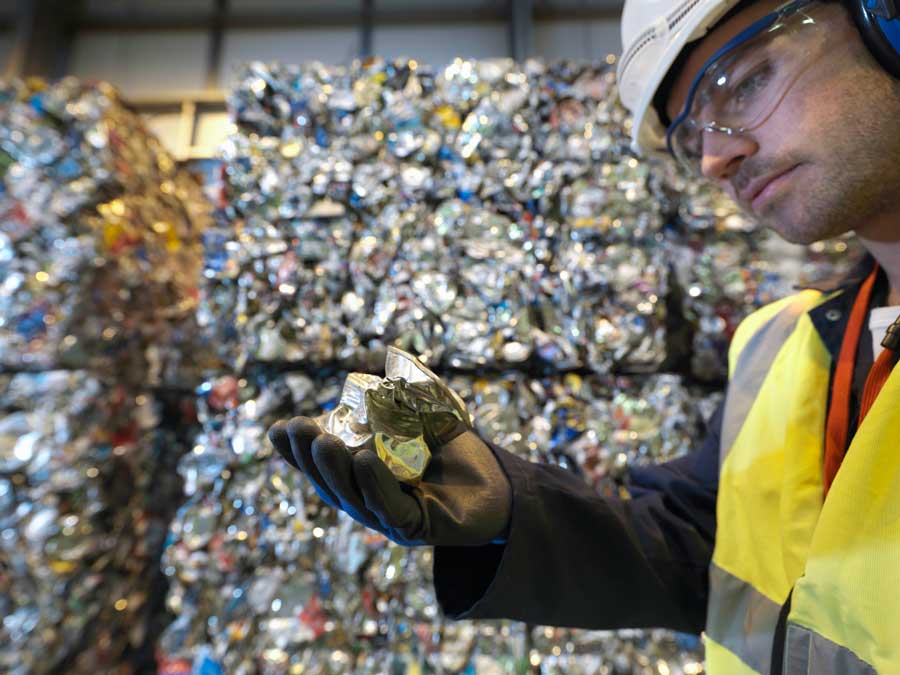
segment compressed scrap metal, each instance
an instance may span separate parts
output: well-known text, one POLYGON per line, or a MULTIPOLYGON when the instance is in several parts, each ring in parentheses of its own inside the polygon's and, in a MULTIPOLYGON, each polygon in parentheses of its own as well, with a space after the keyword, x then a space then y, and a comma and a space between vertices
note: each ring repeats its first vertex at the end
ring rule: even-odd
POLYGON ((69 78, 51 86, 32 81, 0 85, 0 369, 21 370, 86 367, 137 387, 189 383, 209 350, 199 348, 196 313, 201 256, 201 235, 209 220, 209 208, 197 185, 180 169, 134 113, 123 106, 113 88, 69 78))
POLYGON ((177 414, 151 392, 132 392, 122 386, 104 383, 86 371, 56 371, 0 376, 0 570, 0 606, 4 618, 0 626, 0 669, 10 674, 66 673, 142 673, 154 667, 154 641, 163 625, 159 592, 163 580, 158 563, 171 519, 182 492, 179 480, 173 480, 179 448, 185 441, 174 428, 160 425, 160 416, 177 414))
POLYGON ((663 363, 667 270, 658 242, 664 219, 651 193, 648 169, 625 150, 624 112, 616 103, 612 69, 607 65, 589 65, 458 61, 437 72, 413 62, 372 60, 341 68, 249 65, 230 101, 238 130, 222 147, 227 206, 219 212, 219 226, 207 235, 203 322, 220 336, 221 356, 239 369, 250 361, 302 364, 338 363, 349 368, 377 371, 390 344, 415 354, 432 368, 540 367, 649 372, 663 363))
POLYGON ((195 185, 108 85, 84 83, 70 78, 51 85, 34 80, 0 85, 0 610, 0 671, 18 674, 155 672, 155 641, 164 624, 165 581, 158 564, 170 524, 183 490, 175 469, 190 434, 192 401, 180 397, 179 390, 195 387, 206 367, 218 367, 199 332, 196 313, 202 257, 201 234, 211 211, 195 185))

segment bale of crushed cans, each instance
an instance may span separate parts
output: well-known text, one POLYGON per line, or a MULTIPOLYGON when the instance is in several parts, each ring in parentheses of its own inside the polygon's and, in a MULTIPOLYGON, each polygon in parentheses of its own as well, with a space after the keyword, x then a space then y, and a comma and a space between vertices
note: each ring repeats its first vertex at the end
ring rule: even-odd
POLYGON ((183 493, 176 470, 179 457, 191 445, 193 398, 185 398, 201 380, 205 352, 196 320, 197 290, 202 259, 200 235, 211 211, 199 190, 109 86, 68 79, 52 85, 34 81, 0 84, 0 615, 0 671, 8 674, 156 672, 155 640, 167 622, 164 612, 165 578, 158 566, 171 520, 183 493))
POLYGON ((160 594, 166 590, 158 562, 181 491, 180 482, 173 480, 185 433, 160 419, 179 415, 178 405, 151 390, 141 392, 103 381, 83 369, 0 375, 0 608, 4 617, 0 631, 0 668, 6 673, 118 673, 153 672, 156 638, 165 624, 160 594))
MULTIPOLYGON (((558 370, 585 368, 595 372, 652 373, 684 356, 667 338, 668 322, 687 322, 696 352, 690 375, 717 383, 725 377, 716 335, 729 336, 746 312, 790 291, 797 279, 763 251, 771 236, 741 214, 710 185, 687 181, 667 159, 638 160, 628 151, 628 115, 617 102, 613 68, 606 65, 458 61, 438 72, 413 62, 372 59, 345 67, 250 65, 230 101, 238 130, 223 146, 225 206, 219 226, 207 233, 201 320, 219 337, 220 357, 238 371, 250 361, 290 366, 334 365, 377 371, 390 344, 415 354, 432 368, 558 370), (672 281, 690 293, 686 309, 669 318, 672 281)), ((808 252, 795 246, 790 251, 798 266, 808 252)))
POLYGON ((438 73, 412 62, 370 60, 344 68, 251 66, 230 101, 239 130, 223 147, 227 207, 222 227, 207 234, 203 320, 223 336, 221 357, 239 369, 248 362, 378 368, 389 344, 416 354, 433 369, 525 368, 653 371, 663 362, 667 270, 656 240, 665 225, 657 200, 651 198, 645 165, 623 153, 625 112, 616 105, 612 70, 566 65, 553 69, 532 61, 520 67, 510 61, 456 62, 438 73))
POLYGON ((193 383, 192 367, 207 352, 190 342, 200 337, 196 327, 197 288, 202 256, 200 235, 209 218, 209 208, 197 185, 180 169, 136 114, 126 108, 109 85, 91 85, 70 77, 52 86, 32 81, 0 85, 0 367, 10 370, 46 370, 56 368, 86 368, 138 387, 193 383))

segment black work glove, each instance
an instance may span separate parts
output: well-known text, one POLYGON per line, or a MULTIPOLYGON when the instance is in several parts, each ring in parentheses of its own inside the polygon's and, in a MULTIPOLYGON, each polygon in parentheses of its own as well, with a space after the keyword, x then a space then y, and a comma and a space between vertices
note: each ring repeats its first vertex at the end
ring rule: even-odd
POLYGON ((512 492, 509 482, 492 451, 477 435, 460 423, 455 436, 439 448, 432 448, 432 458, 420 482, 414 487, 399 482, 374 451, 366 449, 353 454, 338 437, 324 432, 314 420, 308 417, 297 417, 287 422, 277 422, 268 432, 271 442, 286 461, 305 473, 322 499, 332 507, 341 509, 362 524, 381 533, 400 545, 477 546, 505 540, 511 513, 512 492))

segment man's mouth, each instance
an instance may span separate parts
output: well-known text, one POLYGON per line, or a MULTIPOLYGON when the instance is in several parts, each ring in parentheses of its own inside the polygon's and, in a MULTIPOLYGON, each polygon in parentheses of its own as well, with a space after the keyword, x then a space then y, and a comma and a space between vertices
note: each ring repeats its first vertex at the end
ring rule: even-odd
POLYGON ((783 186, 789 181, 795 170, 801 165, 797 164, 782 170, 770 173, 755 179, 740 193, 741 201, 749 205, 754 212, 758 212, 771 197, 783 186))

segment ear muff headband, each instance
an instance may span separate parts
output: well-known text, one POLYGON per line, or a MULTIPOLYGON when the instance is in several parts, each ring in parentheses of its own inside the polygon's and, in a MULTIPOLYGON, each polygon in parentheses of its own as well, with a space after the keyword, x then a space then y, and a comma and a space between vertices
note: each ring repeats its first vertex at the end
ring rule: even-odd
POLYGON ((850 9, 864 42, 880 64, 894 77, 900 79, 900 9, 897 5, 896 0, 855 0, 849 3, 850 9))

